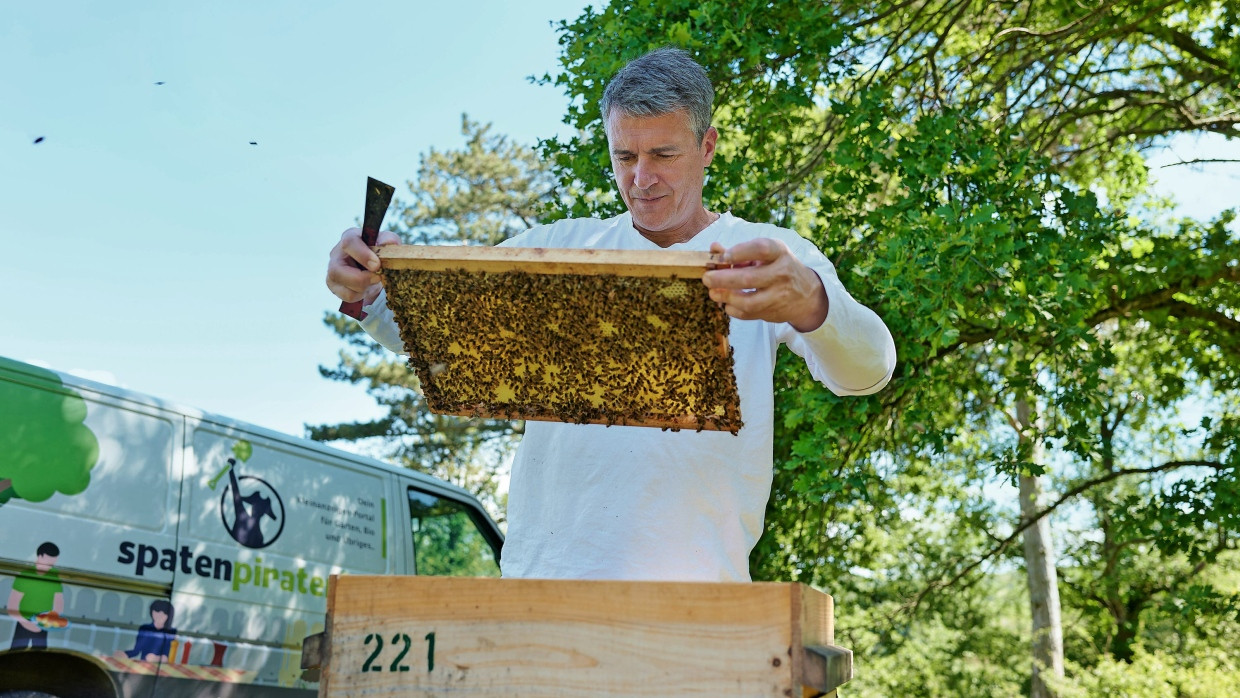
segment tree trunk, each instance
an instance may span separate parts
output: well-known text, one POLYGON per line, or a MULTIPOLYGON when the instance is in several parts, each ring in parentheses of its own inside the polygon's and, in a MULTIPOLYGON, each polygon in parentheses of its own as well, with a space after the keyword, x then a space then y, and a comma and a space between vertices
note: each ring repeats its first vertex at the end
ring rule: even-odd
MULTIPOLYGON (((1032 618, 1032 647, 1033 660, 1031 698, 1053 698, 1054 694, 1042 678, 1044 671, 1062 677, 1064 672, 1063 638, 1057 576, 1049 517, 1043 517, 1024 531, 1023 540, 1032 618)), ((1019 476, 1019 492, 1022 523, 1033 518, 1042 507, 1042 481, 1040 476, 1019 476)), ((1017 403, 1017 419, 1022 428, 1022 438, 1037 431, 1028 428, 1031 410, 1028 403, 1022 400, 1017 403)), ((1034 436, 1031 461, 1039 464, 1042 459, 1041 440, 1034 436)))
POLYGON ((1134 651, 1133 647, 1140 630, 1140 616, 1143 609, 1143 603, 1132 599, 1116 609, 1112 610, 1112 615, 1116 625, 1116 632, 1110 643, 1110 650, 1115 658, 1128 663, 1132 662, 1134 651))

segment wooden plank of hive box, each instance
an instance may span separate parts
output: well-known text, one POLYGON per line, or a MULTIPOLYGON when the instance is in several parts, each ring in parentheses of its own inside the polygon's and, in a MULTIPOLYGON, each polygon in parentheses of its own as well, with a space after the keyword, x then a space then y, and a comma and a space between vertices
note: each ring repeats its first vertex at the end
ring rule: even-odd
POLYGON ((536 580, 345 575, 330 578, 325 636, 307 639, 302 666, 321 666, 320 698, 399 696, 496 696, 627 698, 642 696, 767 696, 778 698, 830 695, 852 676, 850 651, 834 646, 832 597, 800 584, 766 583, 684 583, 536 580))
POLYGON ((477 247, 386 246, 378 248, 386 296, 430 411, 441 414, 683 429, 739 430, 741 418, 728 336, 729 319, 699 279, 718 260, 709 252, 477 247))

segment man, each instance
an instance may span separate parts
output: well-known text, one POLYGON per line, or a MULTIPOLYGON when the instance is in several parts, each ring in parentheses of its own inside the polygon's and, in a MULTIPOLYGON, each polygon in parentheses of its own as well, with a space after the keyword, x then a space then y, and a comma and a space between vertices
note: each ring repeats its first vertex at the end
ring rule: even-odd
POLYGON ((12 640, 11 649, 47 647, 47 632, 34 620, 36 616, 50 611, 58 617, 63 613, 63 587, 59 579, 58 571, 54 568, 60 553, 58 546, 50 542, 45 542, 36 549, 36 564, 15 577, 7 604, 7 610, 17 623, 12 640))
MULTIPOLYGON (((783 342, 806 360, 813 376, 839 395, 865 395, 879 390, 890 379, 895 365, 894 341, 882 321, 844 291, 830 262, 810 243, 787 229, 749 222, 704 208, 702 190, 718 136, 710 121, 713 90, 703 69, 680 49, 659 49, 628 64, 608 85, 601 105, 615 178, 628 212, 608 220, 574 219, 534 228, 502 244, 522 247, 711 250, 735 267, 708 271, 703 278, 713 300, 726 304, 744 427, 736 436, 723 432, 666 432, 649 428, 529 422, 513 466, 509 493, 508 532, 501 560, 505 577, 711 581, 748 581, 748 555, 760 535, 772 478, 773 369, 778 345, 783 342)), ((327 285, 342 301, 364 300, 369 317, 361 324, 375 339, 396 352, 403 346, 378 283, 379 258, 361 242, 358 229, 349 229, 331 252, 327 285)), ((382 232, 378 244, 399 242, 394 233, 382 232)))

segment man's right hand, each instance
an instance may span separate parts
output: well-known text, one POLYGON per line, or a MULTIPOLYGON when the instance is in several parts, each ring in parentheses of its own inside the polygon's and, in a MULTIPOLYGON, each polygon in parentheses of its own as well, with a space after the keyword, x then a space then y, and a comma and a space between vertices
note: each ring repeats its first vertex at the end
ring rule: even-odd
MULTIPOLYGON (((379 256, 362 241, 360 228, 350 228, 343 233, 340 240, 330 253, 326 281, 329 290, 344 302, 352 302, 362 300, 366 306, 373 302, 382 288, 377 272, 380 268, 379 256)), ((390 231, 379 231, 377 238, 377 246, 401 243, 399 237, 390 231)))

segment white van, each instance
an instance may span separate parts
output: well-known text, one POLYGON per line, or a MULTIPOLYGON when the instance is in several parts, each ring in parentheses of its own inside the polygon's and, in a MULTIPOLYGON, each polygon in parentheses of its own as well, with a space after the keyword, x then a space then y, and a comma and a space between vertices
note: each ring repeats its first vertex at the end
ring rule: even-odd
POLYGON ((8 611, 0 615, 0 696, 54 696, 58 698, 312 696, 318 688, 299 669, 302 639, 323 629, 327 578, 337 573, 499 576, 500 530, 468 492, 431 477, 258 427, 172 405, 142 395, 0 358, 0 597, 8 611))

